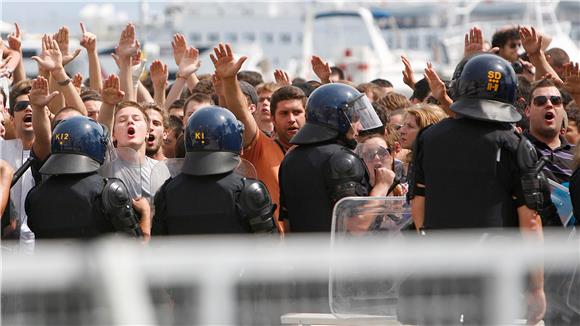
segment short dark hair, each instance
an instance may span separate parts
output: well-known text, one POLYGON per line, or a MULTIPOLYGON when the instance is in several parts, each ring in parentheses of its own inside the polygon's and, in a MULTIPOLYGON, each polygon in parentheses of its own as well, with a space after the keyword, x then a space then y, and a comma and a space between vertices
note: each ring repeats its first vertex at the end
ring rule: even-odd
POLYGON ((181 133, 176 139, 175 150, 175 158, 184 158, 186 154, 185 145, 185 134, 181 133))
POLYGON ((4 106, 6 105, 6 101, 7 99, 6 94, 3 88, 1 86, 0 88, 0 94, 2 97, 4 106))
MULTIPOLYGON (((162 109, 159 105, 153 102, 149 102, 145 103, 141 103, 146 112, 148 110, 152 110, 156 111, 161 115, 162 119, 162 123, 165 129, 166 127, 167 129, 168 119, 168 115, 166 111, 162 109)), ((151 120, 150 118, 149 116, 149 120, 151 120)))
POLYGON ((370 82, 380 87, 393 87, 393 84, 389 81, 384 79, 378 78, 373 80, 370 82))
POLYGON ((171 104, 167 110, 169 111, 170 110, 178 108, 183 108, 185 103, 185 100, 183 99, 177 99, 171 104))
POLYGON ((569 56, 563 49, 559 48, 551 48, 545 52, 546 57, 548 55, 552 58, 550 59, 552 67, 561 67, 565 64, 571 61, 569 56))
POLYGON ((16 98, 22 95, 28 95, 30 92, 32 88, 32 80, 28 79, 27 79, 20 81, 14 85, 12 87, 9 92, 9 102, 10 100, 9 111, 10 115, 13 116, 14 114, 14 107, 16 103, 16 98))
POLYGON ((293 86, 284 86, 277 90, 272 94, 270 108, 272 116, 275 116, 276 111, 278 103, 285 100, 301 100, 304 107, 306 106, 306 100, 307 98, 304 92, 300 88, 293 86))
POLYGON ((578 105, 574 102, 571 103, 565 107, 565 111, 568 117, 568 121, 570 122, 571 121, 576 122, 574 123, 580 122, 580 114, 578 105))
POLYGON ((250 84, 254 87, 255 87, 264 82, 261 74, 257 72, 244 70, 237 73, 237 79, 240 81, 244 81, 250 84))
POLYGON ((98 101, 102 102, 102 98, 100 94, 97 91, 89 89, 82 92, 80 95, 82 102, 93 101, 98 101))
POLYGON ((193 101, 199 103, 210 103, 208 104, 213 105, 215 104, 212 97, 210 95, 202 93, 193 93, 191 96, 186 99, 184 103, 183 108, 184 115, 185 115, 186 109, 188 104, 193 101))
POLYGON ((536 89, 540 88, 551 87, 557 87, 551 80, 547 79, 542 79, 538 81, 534 83, 533 83, 528 97, 527 100, 527 104, 530 105, 532 101, 533 97, 533 93, 534 93, 536 89))
POLYGON ((218 103, 219 102, 219 98, 216 93, 215 88, 211 79, 203 79, 205 80, 200 80, 193 89, 192 88, 191 94, 196 93, 203 93, 208 95, 212 97, 214 103, 218 103))
POLYGON ((292 86, 299 88, 303 91, 306 97, 309 97, 312 92, 317 88, 322 85, 320 82, 316 81, 306 81, 308 82, 300 83, 293 83, 292 86))
POLYGON ((430 91, 430 88, 428 82, 425 78, 422 78, 422 79, 415 83, 415 88, 412 94, 411 99, 416 99, 420 101, 421 102, 423 102, 428 95, 430 91))
POLYGON ((507 44, 510 40, 519 40, 520 38, 519 31, 520 27, 519 26, 515 27, 498 30, 493 34, 492 39, 492 45, 491 43, 492 48, 495 47, 500 47, 500 48, 507 44))
POLYGON ((183 133, 184 129, 183 121, 177 117, 175 116, 169 116, 167 125, 167 129, 169 129, 173 131, 173 132, 176 137, 183 133))
POLYGON ((338 75, 338 76, 340 80, 344 80, 345 78, 344 71, 340 68, 336 66, 333 66, 329 69, 331 69, 331 75, 338 75))

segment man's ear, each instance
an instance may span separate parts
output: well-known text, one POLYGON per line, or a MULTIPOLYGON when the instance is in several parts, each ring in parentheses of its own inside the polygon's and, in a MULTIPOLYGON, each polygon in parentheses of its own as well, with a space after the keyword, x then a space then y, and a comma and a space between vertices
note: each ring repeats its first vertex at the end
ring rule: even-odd
POLYGON ((249 107, 250 113, 252 114, 256 111, 257 107, 255 104, 250 104, 249 107))
POLYGON ((527 105, 524 111, 524 112, 527 118, 528 117, 529 119, 530 115, 530 111, 531 109, 529 105, 527 105))

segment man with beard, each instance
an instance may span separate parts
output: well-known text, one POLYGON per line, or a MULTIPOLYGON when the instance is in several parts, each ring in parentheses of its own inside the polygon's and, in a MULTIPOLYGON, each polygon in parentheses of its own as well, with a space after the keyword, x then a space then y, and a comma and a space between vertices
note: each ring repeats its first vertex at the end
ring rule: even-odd
MULTIPOLYGON (((216 69, 215 74, 221 80, 227 108, 233 112, 237 119, 241 121, 245 127, 243 137, 243 158, 251 162, 256 168, 258 179, 264 182, 275 203, 278 204, 279 196, 278 171, 281 163, 287 150, 291 147, 290 140, 305 123, 305 105, 306 97, 303 91, 293 86, 286 86, 273 93, 271 107, 275 133, 274 137, 269 137, 260 130, 249 109, 249 105, 237 79, 236 75, 247 57, 242 57, 236 61, 231 48, 229 44, 221 44, 214 49, 215 54, 210 55, 216 69)), ((279 231, 284 232, 283 224, 276 219, 276 223, 279 231)))
POLYGON ((567 182, 572 174, 573 168, 574 146, 568 143, 565 137, 560 134, 563 118, 565 113, 561 94, 557 87, 549 80, 541 80, 532 88, 525 113, 529 120, 530 129, 524 133, 528 139, 532 142, 538 151, 546 160, 546 164, 543 170, 547 177, 559 183, 567 182))
POLYGON ((149 131, 146 146, 146 154, 148 157, 158 161, 162 161, 167 159, 162 149, 162 145, 166 135, 165 130, 167 126, 167 120, 162 109, 153 103, 143 105, 149 118, 149 131))

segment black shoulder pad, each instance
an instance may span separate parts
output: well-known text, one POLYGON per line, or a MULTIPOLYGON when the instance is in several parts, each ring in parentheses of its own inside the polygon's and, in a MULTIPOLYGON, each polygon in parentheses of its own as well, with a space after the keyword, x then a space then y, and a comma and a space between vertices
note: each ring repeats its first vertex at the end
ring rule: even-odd
POLYGON ((254 233, 273 233, 276 229, 274 222, 273 215, 276 208, 276 204, 273 204, 268 190, 262 182, 258 180, 243 178, 243 187, 238 200, 238 206, 242 214, 248 221, 251 228, 254 233))
POLYGON ((101 195, 103 207, 111 222, 117 231, 127 233, 133 236, 141 236, 142 234, 139 225, 139 218, 133 210, 130 196, 127 188, 123 182, 120 179, 112 178, 107 179, 101 195))
POLYGON ((363 161, 354 153, 347 149, 343 149, 333 154, 327 162, 325 170, 325 177, 330 197, 335 202, 347 196, 368 196, 368 190, 363 184, 365 176, 367 175, 366 168, 363 161))

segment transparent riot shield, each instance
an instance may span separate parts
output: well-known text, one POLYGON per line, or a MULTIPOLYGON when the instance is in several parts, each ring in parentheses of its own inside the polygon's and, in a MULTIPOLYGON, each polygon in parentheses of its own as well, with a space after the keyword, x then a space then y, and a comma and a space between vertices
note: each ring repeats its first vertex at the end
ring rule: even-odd
POLYGON ((573 217, 573 208, 570 195, 568 188, 565 187, 551 180, 548 180, 551 188, 551 197, 552 201, 556 207, 562 223, 564 227, 568 226, 573 217))
POLYGON ((150 176, 150 182, 151 204, 153 204, 153 199, 158 191, 161 187, 169 178, 173 178, 180 174, 183 166, 184 160, 183 158, 173 158, 171 159, 167 159, 158 163, 152 168, 150 176))
MULTIPOLYGON (((7 211, 9 211, 9 221, 6 227, 2 230, 4 238, 17 239, 20 237, 20 230, 25 218, 24 203, 28 190, 32 189, 33 183, 32 177, 29 171, 19 179, 10 190, 10 201, 8 204, 7 211)), ((0 140, 0 159, 5 161, 16 171, 23 164, 26 159, 22 143, 20 139, 14 139, 12 140, 0 140)), ((31 239, 33 240, 33 235, 30 235, 31 239)))
POLYGON ((120 147, 115 150, 108 161, 105 162, 99 171, 102 176, 108 178, 117 178, 123 181, 127 188, 132 199, 133 198, 138 198, 143 196, 143 180, 142 165, 144 161, 136 150, 126 147, 120 147))
MULTIPOLYGON (((351 242, 364 237, 381 239, 402 237, 402 231, 412 223, 410 208, 406 201, 405 197, 348 197, 341 200, 334 206, 331 235, 331 245, 334 251, 347 246, 351 242)), ((367 271, 347 272, 331 266, 329 286, 329 302, 331 312, 336 315, 358 315, 395 316, 399 289, 402 279, 388 276, 376 275, 369 277, 367 271)))
POLYGON ((235 168, 234 172, 247 178, 257 179, 257 172, 253 164, 250 162, 244 159, 240 158, 240 163, 236 169, 235 168))

